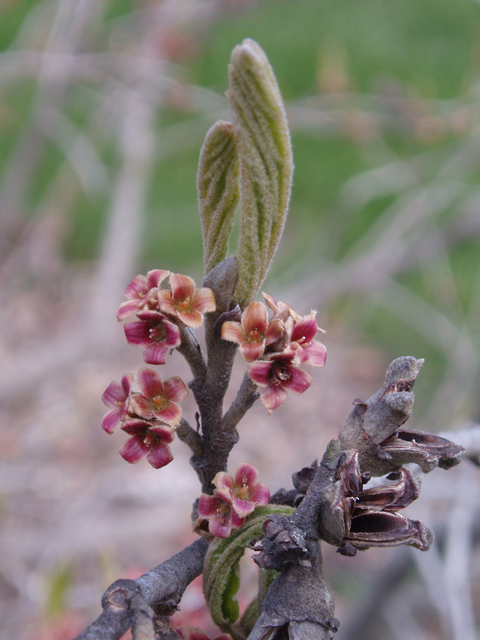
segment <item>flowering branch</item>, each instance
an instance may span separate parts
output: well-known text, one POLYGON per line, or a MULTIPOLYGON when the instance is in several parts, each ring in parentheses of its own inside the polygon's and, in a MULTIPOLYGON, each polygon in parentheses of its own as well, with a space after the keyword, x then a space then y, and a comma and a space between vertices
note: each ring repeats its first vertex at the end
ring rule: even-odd
POLYGON ((209 132, 201 153, 197 183, 204 241, 206 274, 200 289, 189 276, 156 269, 135 277, 125 290, 127 300, 118 308, 117 319, 128 319, 124 332, 129 344, 142 347, 145 363, 162 366, 175 350, 186 359, 194 378, 186 385, 177 375, 163 381, 154 369, 143 368, 135 375, 127 374, 107 387, 102 399, 109 409, 100 426, 110 435, 118 427, 130 436, 119 452, 131 464, 144 458, 157 470, 174 460, 170 446, 175 434, 192 449, 191 463, 201 482, 201 494, 193 508, 193 527, 202 538, 137 581, 119 580, 104 593, 102 615, 78 639, 114 640, 131 626, 134 640, 178 640, 207 640, 202 630, 174 630, 170 619, 188 583, 203 571, 206 603, 225 640, 326 640, 338 629, 332 591, 324 579, 320 541, 334 546, 346 557, 373 546, 409 545, 427 551, 434 535, 424 524, 398 514, 420 495, 420 482, 402 465, 416 462, 426 474, 437 466, 447 469, 459 463, 463 448, 439 436, 405 428, 414 404, 413 385, 424 361, 410 357, 398 358, 388 368, 383 387, 367 401, 358 400, 340 427, 338 438, 331 441, 320 463, 293 474, 294 490, 280 490, 272 497, 253 466, 242 462, 232 476, 227 473, 229 454, 238 440, 237 424, 259 397, 270 415, 286 401, 289 393, 304 394, 314 381, 304 366, 324 367, 328 350, 316 337, 324 331, 317 325, 315 310, 303 316, 289 305, 264 293, 264 303, 253 300, 263 282, 280 238, 288 207, 293 165, 284 109, 274 76, 263 50, 248 39, 231 54, 229 99, 235 123, 218 122, 209 132), (248 546, 258 551, 254 559, 260 568, 258 593, 241 617, 236 597, 239 585, 239 560, 248 546), (246 372, 236 397, 224 414, 223 405, 237 350, 246 362, 246 372), (240 193, 242 214, 238 254, 227 258, 229 238, 240 193), (198 408, 196 431, 183 416, 181 403, 191 389, 198 408), (206 352, 205 356, 194 332, 204 323, 206 352), (364 487, 373 476, 389 474, 380 486, 364 487))

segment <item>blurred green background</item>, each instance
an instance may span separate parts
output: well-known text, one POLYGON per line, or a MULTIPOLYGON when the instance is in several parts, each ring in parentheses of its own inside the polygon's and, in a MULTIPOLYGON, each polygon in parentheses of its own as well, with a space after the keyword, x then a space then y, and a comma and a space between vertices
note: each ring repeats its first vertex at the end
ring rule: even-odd
POLYGON ((110 326, 123 289, 135 274, 159 267, 202 278, 202 242, 195 187, 198 156, 206 131, 218 118, 230 118, 225 97, 228 64, 232 48, 248 36, 263 46, 277 75, 291 126, 295 165, 291 207, 284 235, 265 289, 305 313, 317 308, 333 368, 347 349, 358 355, 355 373, 360 378, 370 359, 385 362, 404 354, 427 359, 417 385, 415 420, 432 431, 450 429, 479 418, 480 346, 480 3, 469 0, 188 0, 3 0, 0 4, 0 353, 6 363, 0 376, 0 399, 14 401, 12 414, 18 414, 18 397, 84 352, 115 359, 119 335, 110 326))

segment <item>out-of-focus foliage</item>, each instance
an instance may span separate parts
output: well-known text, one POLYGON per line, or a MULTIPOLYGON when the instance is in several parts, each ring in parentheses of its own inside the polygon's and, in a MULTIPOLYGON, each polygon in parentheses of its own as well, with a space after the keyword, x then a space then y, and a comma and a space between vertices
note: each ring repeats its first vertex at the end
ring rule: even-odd
MULTIPOLYGON (((3 0, 0 4, 0 337, 0 398, 14 404, 7 410, 0 448, 9 461, 20 459, 29 470, 38 454, 38 424, 52 425, 54 436, 45 444, 35 479, 7 467, 15 482, 2 482, 7 514, 23 523, 24 513, 17 505, 44 504, 32 488, 49 493, 68 485, 38 477, 58 460, 86 450, 108 451, 102 440, 84 450, 67 429, 73 391, 65 391, 64 406, 52 415, 48 399, 61 397, 57 378, 73 365, 92 394, 110 381, 94 379, 107 359, 118 357, 114 318, 124 287, 136 273, 158 267, 202 277, 202 242, 196 190, 197 160, 206 131, 217 119, 232 119, 224 93, 231 50, 245 38, 254 38, 266 52, 279 81, 292 133, 295 167, 290 214, 266 289, 279 299, 287 299, 303 314, 316 307, 330 353, 324 379, 338 366, 344 352, 352 353, 352 376, 368 377, 368 362, 381 352, 386 362, 402 354, 427 359, 416 387, 415 421, 428 421, 428 430, 446 429, 479 416, 480 348, 480 43, 479 36, 480 4, 471 0, 48 0, 3 0), (23 419, 25 391, 41 415, 23 419), (28 425, 26 443, 20 442, 22 419, 28 425)), ((37 576, 54 561, 65 566, 52 549, 60 548, 47 525, 44 534, 51 545, 38 562, 37 576)), ((78 391, 76 420, 88 429, 98 416, 78 391)), ((0 587, 15 573, 16 565, 10 562, 0 587)), ((30 548, 23 538, 12 536, 24 550, 30 548)), ((238 230, 233 229, 232 248, 237 244, 238 230)))

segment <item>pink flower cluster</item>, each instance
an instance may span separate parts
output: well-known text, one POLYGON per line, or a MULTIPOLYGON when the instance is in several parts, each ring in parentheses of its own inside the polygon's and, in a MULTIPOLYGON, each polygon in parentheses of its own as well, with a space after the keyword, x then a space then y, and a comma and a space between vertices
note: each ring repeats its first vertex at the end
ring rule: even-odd
POLYGON ((167 352, 179 346, 181 341, 179 326, 184 325, 194 328, 201 326, 204 313, 215 311, 216 305, 213 292, 207 288, 196 289, 193 279, 181 274, 170 273, 164 270, 157 269, 148 272, 147 276, 139 275, 135 277, 125 290, 126 301, 120 305, 116 317, 120 321, 135 313, 138 320, 125 325, 124 329, 128 343, 144 347, 144 359, 147 364, 164 364, 167 352), (161 288, 161 284, 168 276, 171 290, 161 288))
POLYGON ((102 399, 106 406, 111 409, 103 418, 101 426, 110 435, 119 423, 121 429, 131 436, 120 450, 120 454, 128 463, 135 463, 146 456, 148 462, 157 470, 173 460, 169 445, 173 440, 175 427, 180 422, 182 413, 179 403, 189 394, 185 384, 179 377, 172 377, 163 382, 156 372, 148 368, 144 368, 137 374, 137 381, 141 391, 137 392, 132 391, 133 376, 129 374, 123 376, 121 383, 113 381, 104 392, 102 399))
POLYGON ((270 498, 270 492, 266 485, 257 482, 258 472, 255 467, 247 463, 243 463, 238 466, 234 478, 224 472, 217 473, 213 481, 215 487, 213 495, 202 494, 199 501, 199 518, 194 526, 197 531, 201 532, 203 520, 208 521, 208 531, 214 536, 228 538, 232 530, 242 526, 247 516, 253 512, 257 506, 268 505, 270 498))
POLYGON ((269 295, 263 293, 266 304, 273 312, 273 316, 269 321, 267 307, 261 302, 251 302, 243 313, 240 322, 226 321, 222 327, 222 338, 239 344, 242 355, 249 362, 248 375, 260 388, 261 399, 270 414, 286 400, 287 391, 300 394, 310 387, 312 380, 311 376, 300 368, 301 364, 323 367, 325 363, 327 354, 326 347, 315 338, 318 332, 323 332, 318 326, 315 319, 316 311, 303 317, 284 302, 277 302, 269 295))

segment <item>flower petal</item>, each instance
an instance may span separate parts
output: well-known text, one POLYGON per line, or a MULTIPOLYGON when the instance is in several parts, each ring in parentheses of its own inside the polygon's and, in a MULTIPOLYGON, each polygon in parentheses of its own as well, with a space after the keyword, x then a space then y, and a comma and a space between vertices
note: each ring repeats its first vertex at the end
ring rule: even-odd
POLYGON ((120 455, 128 462, 133 464, 137 462, 144 457, 147 453, 149 448, 143 441, 143 435, 135 435, 126 442, 120 450, 120 455))
POLYGON ((165 443, 170 444, 174 439, 175 429, 169 425, 165 424, 156 424, 148 428, 153 433, 165 443))
POLYGON ((315 337, 318 331, 318 327, 315 318, 317 312, 313 311, 308 315, 303 317, 293 328, 291 340, 295 342, 306 342, 310 343, 315 337))
POLYGON ((112 408, 117 407, 119 402, 125 402, 127 396, 123 387, 121 384, 113 380, 104 392, 102 396, 102 400, 105 405, 112 408))
POLYGON ((178 425, 181 419, 182 413, 180 406, 176 402, 170 401, 166 407, 160 410, 154 410, 154 415, 160 420, 172 426, 178 425))
POLYGON ((234 479, 234 482, 236 486, 248 485, 250 488, 254 486, 257 481, 258 476, 258 472, 256 468, 252 465, 247 463, 240 463, 237 468, 234 479))
POLYGON ((240 322, 230 321, 225 321, 222 326, 221 336, 224 341, 231 341, 241 345, 245 339, 245 334, 240 322))
POLYGON ((270 382, 270 376, 272 361, 268 361, 256 361, 250 364, 247 370, 248 374, 252 380, 261 386, 267 386, 270 382))
POLYGON ((147 284, 147 278, 143 275, 137 275, 126 288, 124 293, 127 298, 131 300, 140 300, 145 294, 149 288, 147 284))
POLYGON ((165 341, 165 345, 169 348, 174 348, 178 347, 181 343, 180 329, 176 325, 169 321, 165 319, 163 322, 165 329, 166 337, 165 341))
POLYGON ((103 418, 101 422, 101 428, 107 432, 107 433, 112 434, 117 424, 120 422, 122 414, 122 410, 117 407, 108 412, 103 418))
POLYGON ((326 361, 327 355, 327 350, 325 346, 320 341, 314 340, 309 346, 303 348, 303 352, 301 356, 301 361, 313 366, 323 367, 326 361))
POLYGON ((147 285, 148 289, 159 287, 162 281, 168 276, 170 272, 166 270, 158 269, 148 271, 147 276, 147 285))
POLYGON ((124 325, 124 332, 128 343, 134 345, 145 346, 151 343, 150 333, 151 323, 142 321, 137 322, 132 322, 124 325))
POLYGON ((246 344, 244 343, 240 345, 240 352, 247 362, 252 362, 256 360, 262 356, 264 352, 264 340, 260 343, 254 343, 246 344))
POLYGON ((213 479, 213 483, 218 490, 226 490, 232 492, 234 487, 234 480, 230 475, 225 472, 218 472, 213 479))
POLYGON ((158 305, 161 312, 170 315, 176 315, 175 309, 172 296, 172 292, 168 290, 159 290, 157 294, 158 300, 158 305))
POLYGON ((142 368, 137 375, 137 381, 142 391, 146 398, 150 399, 156 396, 164 394, 164 385, 161 379, 154 370, 147 368, 142 368))
POLYGON ((311 376, 304 371, 294 366, 288 366, 288 372, 290 375, 289 379, 284 381, 283 387, 289 391, 296 394, 301 394, 307 390, 311 386, 312 380, 311 376))
POLYGON ((144 350, 144 361, 148 364, 156 365, 160 365, 165 364, 166 356, 168 349, 164 341, 160 343, 153 343, 146 346, 144 350))
POLYGON ((147 460, 153 468, 158 469, 163 467, 170 463, 174 459, 170 449, 164 441, 160 440, 156 440, 151 444, 150 449, 147 455, 147 460))
POLYGON ((254 511, 255 507, 255 503, 248 500, 244 500, 237 497, 233 495, 232 506, 233 512, 235 512, 240 518, 244 518, 254 511))
POLYGON ((164 386, 164 394, 166 398, 171 401, 180 402, 184 400, 188 395, 188 390, 185 384, 181 378, 177 376, 173 376, 165 381, 164 386))
POLYGON ((251 491, 250 495, 250 499, 254 502, 256 506, 263 506, 268 504, 270 500, 270 491, 266 485, 262 483, 257 483, 251 491))
POLYGON ((130 435, 142 435, 142 438, 144 438, 146 431, 150 428, 151 424, 150 423, 140 419, 132 419, 125 422, 122 426, 121 429, 130 435))
POLYGON ((175 303, 177 300, 181 301, 186 299, 187 297, 192 299, 195 294, 196 289, 194 280, 188 276, 180 274, 171 273, 169 279, 172 291, 172 296, 175 303))
POLYGON ((286 390, 279 386, 272 385, 261 389, 261 399, 263 404, 270 414, 279 406, 285 401, 287 395, 286 390))
POLYGON ((193 298, 192 304, 193 308, 203 314, 215 311, 216 309, 216 303, 213 291, 208 288, 201 288, 197 289, 193 298))
POLYGON ((181 312, 177 311, 177 315, 184 324, 192 328, 196 328, 200 327, 203 321, 203 317, 200 311, 195 310, 188 312, 181 312))
POLYGON ((128 300, 120 305, 116 315, 118 321, 122 320, 130 315, 134 314, 138 309, 138 300, 128 300))
POLYGON ((130 397, 129 406, 129 412, 136 415, 148 420, 153 418, 154 414, 151 406, 149 400, 139 393, 135 393, 130 397))
POLYGON ((201 494, 199 501, 198 508, 199 515, 204 518, 208 518, 216 516, 218 507, 220 502, 218 498, 212 495, 201 494))
POLYGON ((247 335, 252 331, 256 331, 263 336, 266 334, 268 325, 268 313, 265 305, 261 302, 253 301, 248 306, 243 313, 241 322, 244 330, 247 335))

